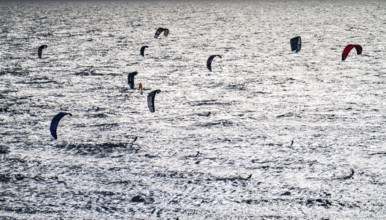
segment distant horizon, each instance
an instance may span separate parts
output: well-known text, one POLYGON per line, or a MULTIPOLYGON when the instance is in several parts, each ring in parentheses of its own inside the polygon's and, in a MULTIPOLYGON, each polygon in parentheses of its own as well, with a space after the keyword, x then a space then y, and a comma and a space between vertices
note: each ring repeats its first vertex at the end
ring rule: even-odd
MULTIPOLYGON (((142 3, 151 2, 178 2, 176 3, 190 2, 194 3, 195 2, 220 3, 222 2, 227 3, 255 3, 259 2, 264 3, 286 3, 289 1, 296 3, 297 2, 308 3, 312 2, 325 3, 332 4, 337 3, 339 4, 343 2, 355 2, 362 3, 362 0, 236 0, 238 1, 232 0, 0 0, 1 3, 37 3, 41 2, 54 3, 77 2, 80 3, 84 2, 91 3, 95 2, 96 3, 130 2, 138 2, 136 3, 144 2, 142 3)), ((365 3, 372 3, 377 2, 382 3, 386 2, 383 0, 370 0, 365 3)))
MULTIPOLYGON (((79 2, 83 1, 96 2, 123 2, 127 1, 127 2, 131 1, 138 2, 155 1, 172 2, 223 2, 260 2, 258 1, 265 2, 286 2, 289 0, 236 0, 186 0, 0 0, 0 2, 66 2, 70 1, 79 2)), ((338 1, 360 1, 358 0, 324 0, 334 2, 338 1)), ((305 2, 314 1, 322 1, 320 0, 290 0, 293 1, 307 1, 305 2)), ((377 1, 379 0, 374 0, 377 1)))

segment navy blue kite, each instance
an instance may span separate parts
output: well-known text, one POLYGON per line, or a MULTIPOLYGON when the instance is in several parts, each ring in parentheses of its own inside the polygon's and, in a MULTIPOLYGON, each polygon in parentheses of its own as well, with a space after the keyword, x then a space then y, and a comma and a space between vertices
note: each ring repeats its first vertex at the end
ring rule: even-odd
POLYGON ((134 89, 134 84, 135 86, 134 81, 134 76, 138 74, 138 73, 136 70, 135 72, 129 73, 128 76, 128 83, 130 87, 130 89, 134 89))
POLYGON ((59 113, 52 119, 50 127, 50 131, 52 136, 56 139, 57 139, 57 127, 59 123, 59 122, 65 115, 69 115, 72 116, 72 114, 64 112, 61 112, 59 113))
POLYGON ((161 90, 155 90, 151 92, 150 92, 147 98, 147 101, 148 107, 150 111, 151 112, 155 112, 155 107, 154 102, 155 96, 156 94, 161 92, 161 90))
POLYGON ((42 58, 42 53, 43 49, 47 48, 47 45, 43 45, 39 47, 38 50, 38 57, 41 58, 42 58))
POLYGON ((140 54, 144 57, 145 48, 148 48, 148 46, 142 46, 140 50, 140 54))
POLYGON ((214 58, 216 57, 223 58, 219 55, 211 55, 207 60, 207 67, 210 72, 212 72, 211 64, 214 58))
POLYGON ((293 51, 298 52, 301 50, 301 45, 302 43, 301 38, 302 37, 298 36, 293 38, 290 40, 291 48, 292 53, 293 51))

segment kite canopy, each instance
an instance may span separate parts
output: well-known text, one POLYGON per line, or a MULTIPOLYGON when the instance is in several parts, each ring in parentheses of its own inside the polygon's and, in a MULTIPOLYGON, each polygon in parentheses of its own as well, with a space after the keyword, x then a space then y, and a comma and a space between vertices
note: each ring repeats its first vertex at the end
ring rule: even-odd
POLYGON ((134 84, 135 86, 134 81, 134 76, 138 74, 138 72, 134 71, 136 72, 129 73, 128 76, 128 83, 130 87, 130 89, 134 89, 134 84))
POLYGON ((362 52, 362 46, 355 44, 350 44, 348 45, 344 48, 344 49, 342 53, 342 61, 344 61, 347 57, 351 50, 354 48, 356 49, 358 55, 360 55, 362 52))
POLYGON ((42 53, 43 49, 47 48, 47 45, 43 45, 39 47, 38 50, 38 57, 41 58, 42 58, 42 53))
POLYGON ((148 48, 148 46, 142 46, 140 50, 140 54, 144 57, 144 54, 145 48, 148 48))
POLYGON ((51 134, 56 140, 57 138, 57 127, 59 123, 59 122, 65 115, 69 115, 72 116, 72 114, 64 112, 61 112, 59 113, 55 116, 54 117, 51 122, 50 129, 51 134))
POLYGON ((216 57, 223 58, 219 55, 211 55, 207 60, 207 67, 210 72, 212 72, 212 70, 211 65, 214 58, 216 57))
POLYGON ((156 94, 161 92, 161 90, 155 90, 151 92, 150 92, 147 98, 147 101, 148 107, 150 111, 151 112, 155 112, 155 107, 154 103, 155 97, 156 94))
POLYGON ((163 32, 165 37, 168 36, 169 32, 169 29, 165 28, 159 27, 156 32, 154 38, 158 38, 161 33, 163 32))
POLYGON ((301 38, 302 37, 298 36, 293 38, 290 40, 291 48, 292 53, 293 51, 298 52, 301 50, 301 45, 302 43, 301 38))

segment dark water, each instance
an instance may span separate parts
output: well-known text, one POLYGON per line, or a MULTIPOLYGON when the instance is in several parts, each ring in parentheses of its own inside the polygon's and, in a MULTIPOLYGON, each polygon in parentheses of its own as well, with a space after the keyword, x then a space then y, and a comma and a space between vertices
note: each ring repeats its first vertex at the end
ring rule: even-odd
POLYGON ((22 219, 126 219, 130 218, 149 219, 266 219, 283 218, 318 219, 323 218, 386 217, 385 196, 386 117, 385 54, 385 3, 381 1, 356 2, 283 1, 229 2, 141 2, 127 1, 95 2, 0 2, 0 15, 0 217, 22 219), (57 140, 52 139, 49 130, 51 119, 60 111, 73 113, 60 121, 57 140), (362 44, 364 53, 360 56, 352 51, 346 61, 340 61, 343 48, 350 43, 362 44), (127 73, 137 71, 136 84, 144 83, 144 96, 127 86, 127 73), (149 113, 146 103, 146 95, 155 88, 162 91, 156 98, 156 113, 149 113), (290 53, 289 38, 301 36, 304 43, 299 54, 290 53), (153 39, 157 27, 169 28, 170 36, 153 39), (223 56, 213 60, 211 74, 206 68, 206 59, 215 53, 223 56), (37 58, 37 48, 44 44, 48 46, 43 52, 42 60, 37 58), (139 48, 148 44, 144 57, 139 55, 139 48))

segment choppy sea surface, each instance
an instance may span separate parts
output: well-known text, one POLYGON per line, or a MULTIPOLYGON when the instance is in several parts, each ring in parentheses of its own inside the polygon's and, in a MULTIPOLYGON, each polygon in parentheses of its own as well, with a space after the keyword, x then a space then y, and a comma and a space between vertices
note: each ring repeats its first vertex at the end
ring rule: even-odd
POLYGON ((33 219, 287 219, 308 219, 365 217, 371 219, 386 217, 386 7, 385 1, 283 1, 57 1, 0 2, 0 218, 33 219), (51 137, 49 129, 51 120, 59 112, 70 112, 59 123, 57 141, 51 137), (345 61, 341 61, 342 50, 348 44, 360 44, 364 48, 361 56, 352 51, 345 61), (134 83, 143 83, 144 95, 128 87, 127 73, 139 71, 134 83), (156 111, 152 114, 147 107, 147 93, 156 89, 162 90, 155 98, 156 111), (289 40, 297 35, 302 37, 303 44, 300 53, 291 53, 289 40), (154 33, 158 27, 169 28, 170 34, 154 39, 154 33), (215 53, 223 57, 213 59, 211 74, 206 67, 206 59, 215 53), (36 54, 40 45, 47 45, 40 60, 36 54), (139 55, 139 48, 148 45, 144 57, 139 55))

